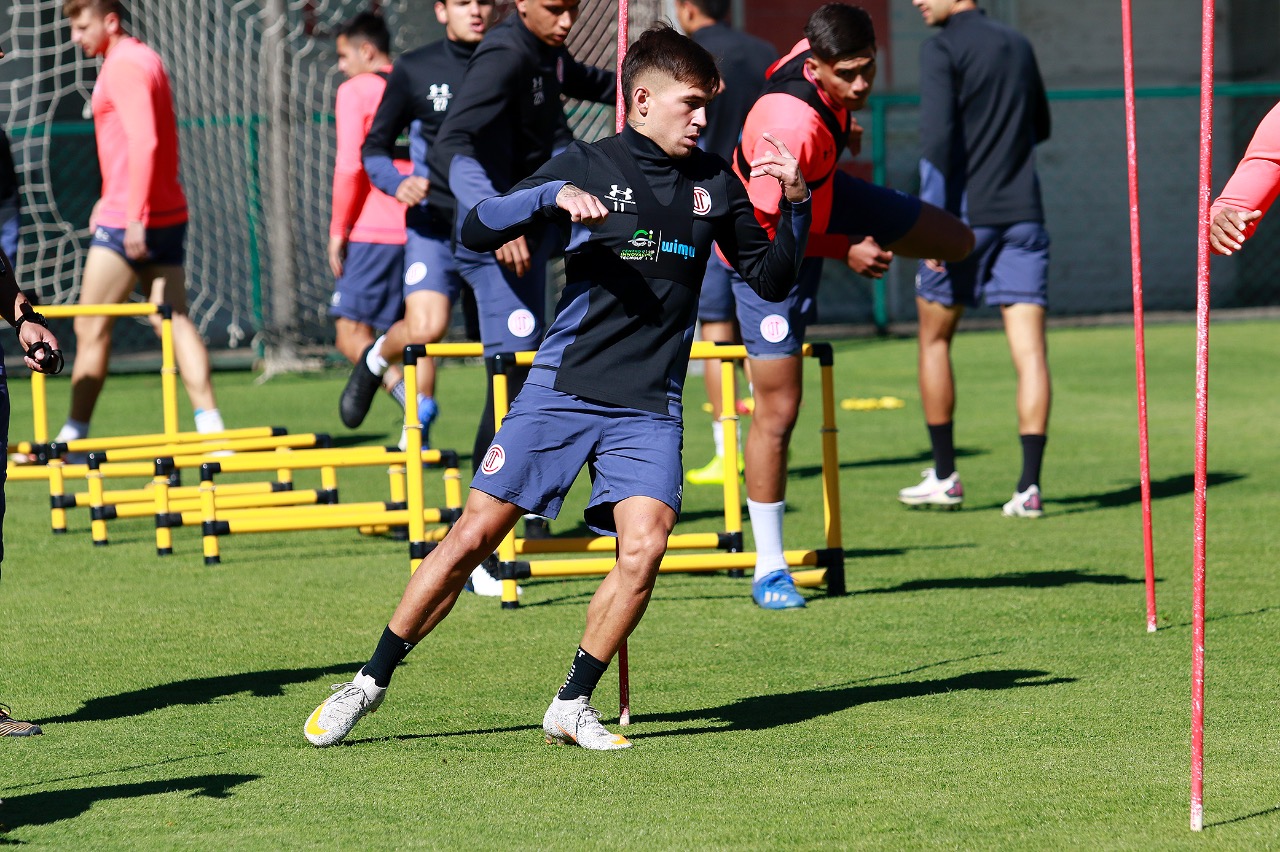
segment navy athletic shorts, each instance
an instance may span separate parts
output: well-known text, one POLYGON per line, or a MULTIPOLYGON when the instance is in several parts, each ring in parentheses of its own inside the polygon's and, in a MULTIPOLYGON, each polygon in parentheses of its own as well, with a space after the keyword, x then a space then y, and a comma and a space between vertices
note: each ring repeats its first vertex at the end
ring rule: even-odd
MULTIPOLYGON (((740 277, 733 285, 741 334, 750 358, 776 359, 797 355, 804 342, 806 329, 816 318, 816 295, 821 276, 821 258, 808 258, 803 261, 796 286, 782 303, 770 303, 761 298, 740 277)), ((922 202, 916 197, 855 178, 842 171, 836 171, 832 177, 834 182, 832 209, 827 232, 858 237, 872 236, 882 246, 890 245, 909 233, 919 217, 922 202)))
POLYGON ((735 283, 742 280, 736 271, 722 260, 717 252, 713 251, 706 268, 698 303, 698 319, 702 322, 733 322, 736 317, 734 291, 735 283))
POLYGON ((443 294, 451 304, 456 303, 464 282, 455 262, 453 248, 447 235, 424 234, 414 229, 408 229, 405 250, 405 268, 403 286, 404 297, 421 290, 443 294))
POLYGON ((531 242, 531 268, 525 276, 519 277, 500 264, 493 253, 476 253, 460 245, 456 246, 454 256, 458 271, 474 292, 479 316, 481 337, 486 357, 502 352, 532 351, 538 347, 545 332, 546 267, 553 247, 551 238, 531 242))
POLYGON ((12 263, 16 265, 19 240, 20 216, 14 215, 0 224, 0 247, 10 259, 12 263))
POLYGON ((185 262, 185 238, 187 230, 187 223, 161 228, 148 228, 145 232, 145 241, 150 254, 143 261, 134 261, 128 258, 124 246, 125 228, 95 227, 91 245, 108 249, 121 256, 135 269, 150 265, 169 266, 183 266, 185 262))
POLYGON ((975 249, 965 261, 946 263, 946 270, 940 273, 929 269, 921 261, 916 276, 916 294, 928 301, 948 306, 959 305, 975 307, 982 303, 991 306, 1018 304, 1033 304, 1047 307, 1048 273, 1050 238, 1041 222, 1029 221, 998 227, 974 226, 975 249))
POLYGON ((658 500, 680 513, 683 475, 681 457, 683 429, 681 417, 591 401, 550 387, 556 376, 552 370, 534 369, 513 403, 471 483, 471 487, 533 513, 555 519, 579 471, 586 465, 593 485, 584 519, 589 527, 601 535, 617 535, 612 507, 628 497, 643 496, 658 500))
POLYGON ((329 308, 330 315, 356 321, 384 332, 400 317, 403 301, 401 290, 405 253, 403 245, 393 244, 350 242, 348 247, 342 276, 338 278, 329 308))

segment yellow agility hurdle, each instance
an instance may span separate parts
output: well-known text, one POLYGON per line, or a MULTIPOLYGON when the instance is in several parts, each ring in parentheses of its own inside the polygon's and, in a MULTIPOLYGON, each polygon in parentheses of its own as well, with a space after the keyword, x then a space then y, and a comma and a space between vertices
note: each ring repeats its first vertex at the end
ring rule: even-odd
MULTIPOLYGON (((170 435, 178 433, 177 370, 174 352, 171 308, 168 304, 128 303, 124 304, 97 304, 42 306, 39 311, 48 319, 63 319, 81 316, 124 317, 159 316, 161 320, 160 334, 162 357, 161 375, 163 426, 164 433, 170 435)), ((33 407, 33 444, 40 445, 49 442, 46 375, 33 371, 31 378, 31 387, 33 407)))
POLYGON ((309 466, 349 467, 387 464, 391 483, 391 500, 387 501, 264 510, 219 511, 214 478, 219 473, 272 469, 277 462, 259 461, 249 457, 231 457, 208 461, 200 465, 201 481, 203 549, 205 564, 220 563, 219 536, 238 533, 291 531, 385 526, 390 527, 406 526, 423 537, 425 524, 448 524, 456 520, 461 510, 457 452, 449 450, 422 450, 420 429, 415 448, 411 437, 407 451, 378 447, 331 450, 300 451, 288 454, 284 461, 295 469, 309 466), (442 467, 446 506, 439 508, 425 508, 422 470, 424 466, 442 467))
MULTIPOLYGON (((825 548, 783 551, 788 566, 811 569, 792 573, 799 585, 814 586, 825 583, 829 596, 845 594, 844 554, 840 516, 839 472, 833 372, 834 356, 829 343, 816 343, 804 345, 802 355, 818 360, 821 373, 822 397, 822 481, 825 548)), ((502 608, 518 608, 517 581, 525 578, 607 573, 614 566, 614 557, 562 559, 518 560, 517 556, 556 553, 614 553, 616 539, 604 536, 530 540, 518 538, 512 529, 498 546, 497 570, 503 584, 502 608)), ((727 571, 737 575, 754 566, 756 553, 743 551, 741 488, 737 476, 726 476, 724 484, 724 531, 709 533, 672 533, 667 550, 721 550, 716 553, 666 555, 659 570, 664 572, 727 571)), ((726 380, 722 382, 726 470, 737 470, 738 448, 732 374, 734 362, 747 358, 745 347, 701 342, 692 345, 691 359, 719 359, 726 380)), ((497 354, 491 360, 494 378, 495 421, 498 426, 507 413, 508 374, 513 367, 531 365, 535 352, 497 354)), ((404 360, 406 383, 416 376, 416 358, 476 356, 483 353, 479 344, 406 346, 404 360)), ((410 525, 411 569, 435 546, 410 525)), ((405 426, 410 448, 422 436, 416 413, 407 409, 405 426)))

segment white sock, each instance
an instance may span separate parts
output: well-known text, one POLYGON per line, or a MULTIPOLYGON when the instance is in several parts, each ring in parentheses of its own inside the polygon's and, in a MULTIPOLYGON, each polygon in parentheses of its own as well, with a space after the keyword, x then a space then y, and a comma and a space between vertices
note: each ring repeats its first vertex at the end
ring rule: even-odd
POLYGON ((225 431, 225 427, 218 408, 205 410, 203 409, 197 409, 194 413, 194 419, 197 433, 209 433, 225 431))
POLYGON ((366 356, 366 364, 369 370, 377 376, 382 376, 388 368, 389 362, 382 356, 381 351, 385 338, 385 334, 376 340, 366 356))
POLYGON ((724 457, 724 436, 723 423, 717 419, 712 422, 712 431, 716 457, 724 457))
POLYGON ((88 437, 89 429, 89 423, 68 418, 54 439, 54 441, 63 443, 74 440, 80 440, 88 437))
POLYGON ((774 572, 787 569, 782 546, 783 519, 785 508, 785 501, 770 503, 758 503, 748 498, 747 503, 757 554, 757 558, 752 581, 757 581, 774 572))

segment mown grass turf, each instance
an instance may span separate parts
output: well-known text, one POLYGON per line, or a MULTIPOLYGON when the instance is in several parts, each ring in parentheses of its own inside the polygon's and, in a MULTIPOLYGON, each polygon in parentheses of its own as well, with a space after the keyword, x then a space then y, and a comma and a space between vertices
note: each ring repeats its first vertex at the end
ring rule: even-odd
MULTIPOLYGON (((470 596, 406 661, 383 706, 340 748, 313 750, 300 731, 308 712, 367 658, 407 578, 405 545, 346 531, 224 538, 222 565, 203 566, 197 529, 175 530, 175 556, 157 559, 148 521, 113 522, 109 548, 90 547, 85 513, 73 513, 68 536, 51 537, 41 485, 11 483, 0 613, 0 699, 46 726, 43 738, 0 741, 0 842, 71 848, 806 848, 842 846, 980 848, 1256 848, 1280 845, 1275 638, 1280 622, 1275 479, 1280 398, 1273 370, 1275 325, 1243 322, 1214 328, 1210 469, 1206 832, 1194 839, 1187 828, 1194 331, 1188 324, 1149 329, 1150 401, 1160 632, 1145 633, 1131 331, 1122 327, 1052 332, 1056 400, 1045 475, 1047 518, 1027 523, 999 515, 1018 475, 1012 372, 1000 333, 966 333, 957 342, 960 465, 967 491, 964 512, 909 512, 893 499, 930 462, 918 405, 912 340, 856 341, 837 345, 838 396, 905 396, 906 410, 839 414, 849 596, 831 600, 814 591, 805 612, 763 613, 750 603, 747 581, 718 576, 662 575, 648 615, 632 639, 633 750, 605 755, 543 745, 539 719, 570 660, 596 580, 529 581, 518 612, 470 596)), ((219 374, 217 384, 226 422, 336 431, 341 373, 253 382, 248 374, 219 374)), ((787 546, 821 546, 817 372, 812 370, 792 462, 787 546)), ((121 376, 110 383, 94 430, 104 434, 158 429, 158 381, 121 376)), ((437 444, 468 449, 482 372, 473 366, 441 370, 442 420, 432 435, 437 444)), ((716 530, 719 506, 715 489, 687 488, 685 529, 716 530)), ((395 442, 393 406, 381 399, 355 441, 395 442)), ((710 454, 710 437, 691 393, 687 462, 700 466, 710 454)), ((341 475, 343 499, 377 499, 385 485, 374 472, 341 475)), ((14 439, 30 432, 27 387, 14 382, 14 439)), ((553 528, 571 531, 580 522, 581 492, 553 528)), ((595 695, 600 708, 617 708, 613 671, 595 695)), ((65 408, 66 380, 53 382, 53 425, 65 408)))

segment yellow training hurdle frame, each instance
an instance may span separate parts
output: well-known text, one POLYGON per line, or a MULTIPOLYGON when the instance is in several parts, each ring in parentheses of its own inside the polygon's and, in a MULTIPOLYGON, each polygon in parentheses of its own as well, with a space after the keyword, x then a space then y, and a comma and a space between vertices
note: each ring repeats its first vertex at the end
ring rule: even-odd
MULTIPOLYGON (((844 555, 840 513, 839 474, 833 374, 834 355, 830 344, 814 343, 803 346, 802 355, 818 360, 821 372, 822 420, 822 475, 825 545, 824 549, 783 551, 788 566, 817 569, 794 574, 803 585, 818 585, 825 579, 828 596, 845 594, 844 555)), ((608 573, 614 567, 615 557, 540 560, 536 562, 518 560, 516 556, 550 553, 614 553, 616 539, 608 536, 529 540, 517 538, 512 529, 498 546, 497 570, 504 586, 500 605, 505 609, 518 608, 517 581, 529 577, 598 575, 608 573)), ((667 549, 721 549, 721 553, 667 554, 660 565, 660 572, 738 572, 754 567, 756 553, 743 551, 741 489, 737 476, 729 475, 724 482, 724 532, 671 534, 667 549)), ((721 360, 722 376, 722 420, 725 424, 725 470, 736 471, 738 454, 733 374, 734 362, 747 358, 745 347, 701 342, 693 344, 690 358, 721 360)), ((508 374, 513 367, 531 365, 535 352, 501 353, 492 357, 496 423, 499 427, 507 412, 508 374)), ((416 361, 420 356, 463 357, 483 354, 479 344, 407 346, 404 353, 405 382, 416 381, 416 361)), ((433 547, 410 523, 411 573, 433 547)), ((409 449, 420 445, 421 429, 414 406, 407 406, 405 425, 409 449)))
MULTIPOLYGON (((163 430, 166 435, 178 434, 177 371, 173 340, 171 306, 167 304, 137 303, 120 304, 93 304, 42 306, 39 310, 47 319, 62 319, 83 316, 98 316, 116 318, 160 315, 161 320, 161 339, 162 362, 161 371, 163 430)), ((31 389, 33 406, 33 441, 26 445, 28 450, 18 449, 19 453, 27 451, 49 442, 46 377, 43 373, 33 372, 31 376, 31 389)))
MULTIPOLYGON (((168 455, 226 451, 259 451, 284 447, 298 448, 327 444, 328 436, 305 433, 288 436, 281 427, 254 427, 217 433, 178 433, 189 435, 199 435, 202 440, 173 443, 154 443, 138 447, 134 441, 135 435, 117 438, 91 439, 100 447, 104 444, 119 444, 118 448, 99 450, 89 454, 97 457, 99 463, 142 460, 168 455)), ((49 489, 51 532, 64 535, 67 531, 67 509, 90 505, 84 495, 67 492, 67 479, 78 479, 89 475, 89 464, 67 464, 57 456, 44 465, 9 466, 8 481, 46 481, 49 489)), ((127 497, 118 502, 131 502, 127 497)), ((166 438, 171 436, 144 436, 166 438)))

